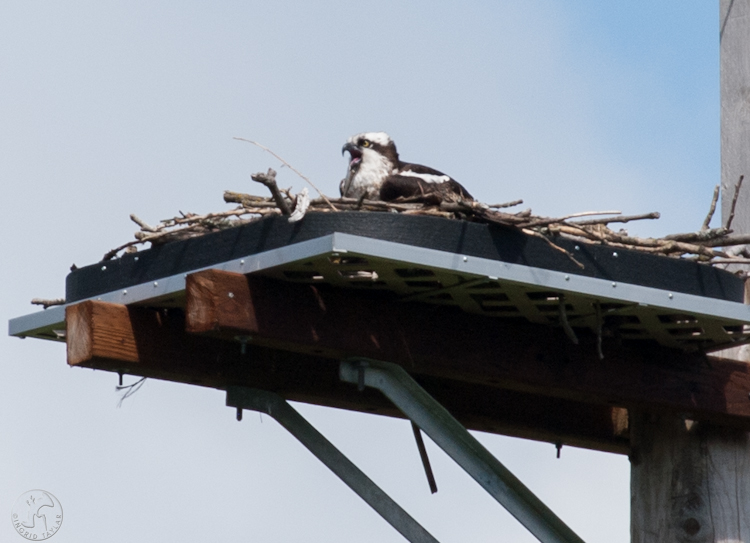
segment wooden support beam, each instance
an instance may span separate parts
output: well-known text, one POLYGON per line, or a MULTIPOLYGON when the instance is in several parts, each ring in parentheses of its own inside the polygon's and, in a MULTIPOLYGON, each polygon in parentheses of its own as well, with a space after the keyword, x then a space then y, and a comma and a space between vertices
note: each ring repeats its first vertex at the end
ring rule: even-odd
MULTIPOLYGON (((68 359, 70 365, 151 377, 224 389, 231 384, 271 390, 290 400, 398 417, 402 416, 380 393, 370 389, 361 392, 338 378, 338 359, 280 350, 249 344, 242 355, 240 343, 186 333, 184 312, 175 309, 163 310, 88 301, 66 308, 68 359)), ((450 381, 430 376, 419 376, 419 383, 470 429, 620 453, 629 452, 626 410, 602 406, 593 406, 563 399, 547 398, 475 384, 450 381)))
POLYGON ((184 312, 179 309, 155 309, 100 302, 87 301, 68 307, 66 312, 68 364, 78 366, 144 376, 223 389, 230 385, 252 386, 277 392, 290 399, 306 399, 321 400, 330 396, 331 402, 321 404, 349 408, 358 403, 376 410, 388 404, 376 394, 361 394, 338 380, 338 364, 335 360, 272 350, 248 345, 243 354, 239 343, 186 334, 184 328, 184 312))
POLYGON ((604 361, 597 356, 596 337, 581 331, 579 344, 574 346, 561 329, 461 313, 444 307, 414 303, 401 303, 385 294, 369 295, 322 285, 296 284, 257 277, 210 270, 187 277, 186 327, 191 333, 210 333, 224 337, 247 336, 252 342, 276 348, 336 357, 363 356, 402 364, 410 373, 585 402, 672 411, 687 417, 750 428, 750 365, 719 359, 708 360, 704 355, 684 353, 650 344, 620 345, 615 339, 603 339, 604 361))

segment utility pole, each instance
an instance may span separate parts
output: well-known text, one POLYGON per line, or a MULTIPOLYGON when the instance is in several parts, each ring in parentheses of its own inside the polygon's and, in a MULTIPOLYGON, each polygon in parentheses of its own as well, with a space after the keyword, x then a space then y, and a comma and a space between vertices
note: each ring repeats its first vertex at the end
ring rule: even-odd
MULTIPOLYGON (((631 413, 632 464, 631 473, 631 537, 633 543, 682 542, 719 542, 750 543, 750 435, 744 431, 690 420, 687 414, 659 415, 648 412, 631 413)), ((750 0, 720 0, 721 132, 721 162, 722 222, 726 225, 737 185, 741 176, 750 177, 750 0)), ((750 190, 740 191, 732 224, 735 233, 750 234, 750 190)), ((748 360, 745 349, 731 349, 720 354, 748 360)))
MULTIPOLYGON (((750 176, 750 2, 746 0, 720 0, 720 70, 721 92, 721 163, 722 217, 723 225, 727 222, 735 189, 741 176, 750 176)), ((750 233, 750 185, 740 192, 732 225, 733 230, 740 235, 750 233)))

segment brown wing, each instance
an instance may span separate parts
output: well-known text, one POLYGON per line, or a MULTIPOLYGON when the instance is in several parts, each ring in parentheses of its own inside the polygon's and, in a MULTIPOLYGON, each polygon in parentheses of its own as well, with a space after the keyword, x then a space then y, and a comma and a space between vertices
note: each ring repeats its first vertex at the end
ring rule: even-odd
MULTIPOLYGON (((420 177, 409 175, 400 175, 396 174, 386 178, 380 189, 380 199, 384 201, 392 201, 400 198, 425 203, 439 203, 445 200, 451 200, 457 197, 467 200, 473 200, 473 198, 464 187, 453 179, 443 182, 429 182, 420 177)), ((440 176, 445 175, 437 171, 424 167, 426 171, 417 173, 440 176)))

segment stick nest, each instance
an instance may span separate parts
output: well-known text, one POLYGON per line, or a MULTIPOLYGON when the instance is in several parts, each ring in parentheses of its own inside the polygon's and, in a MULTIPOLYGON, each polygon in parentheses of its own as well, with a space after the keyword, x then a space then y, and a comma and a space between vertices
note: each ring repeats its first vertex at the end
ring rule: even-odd
POLYGON ((223 198, 226 203, 237 204, 233 209, 201 215, 180 212, 179 216, 161 221, 157 226, 151 226, 134 215, 130 217, 141 229, 135 233, 135 239, 105 253, 103 260, 113 259, 124 252, 136 252, 138 246, 149 243, 155 246, 189 238, 248 223, 269 215, 284 215, 291 221, 302 220, 308 211, 329 213, 353 211, 398 213, 441 217, 449 219, 498 224, 519 229, 526 234, 542 238, 582 267, 572 254, 556 244, 556 240, 563 238, 691 260, 709 265, 750 264, 750 235, 732 235, 731 224, 742 178, 737 186, 732 203, 732 211, 726 225, 718 228, 708 228, 718 201, 719 187, 715 189, 709 212, 700 229, 694 232, 670 235, 662 238, 643 238, 631 236, 624 229, 614 230, 609 225, 660 218, 658 212, 626 216, 617 211, 585 212, 554 218, 533 215, 530 209, 513 213, 507 210, 521 204, 522 200, 490 205, 460 199, 452 195, 428 194, 415 198, 389 202, 376 200, 345 198, 328 198, 321 193, 319 198, 311 199, 305 187, 296 195, 289 189, 279 189, 276 182, 276 171, 270 169, 266 172, 252 175, 253 180, 266 186, 271 193, 269 197, 226 191, 223 198))

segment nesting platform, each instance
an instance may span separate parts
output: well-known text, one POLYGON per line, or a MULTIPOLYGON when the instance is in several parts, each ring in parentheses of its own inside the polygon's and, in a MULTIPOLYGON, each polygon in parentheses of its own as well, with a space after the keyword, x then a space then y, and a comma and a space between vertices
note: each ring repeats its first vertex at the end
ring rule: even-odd
POLYGON ((66 280, 66 304, 11 320, 10 335, 68 341, 68 360, 71 364, 222 388, 235 385, 267 388, 289 399, 398 416, 398 412, 373 391, 360 392, 337 379, 338 360, 348 356, 364 356, 399 363, 468 427, 618 452, 628 452, 627 409, 642 406, 680 412, 692 417, 750 428, 750 377, 745 363, 706 357, 708 352, 750 341, 750 307, 744 305, 744 281, 725 271, 687 261, 609 247, 557 240, 560 250, 543 239, 500 226, 390 213, 310 213, 297 224, 276 216, 231 229, 142 251, 73 271, 66 280))

